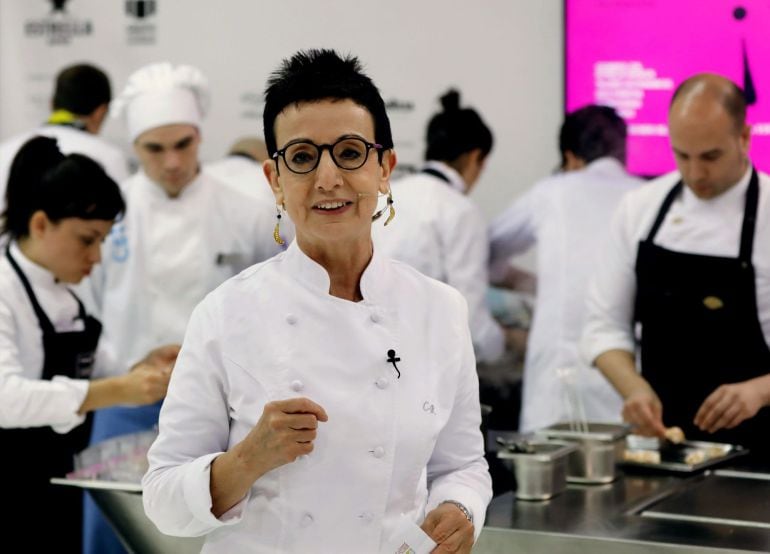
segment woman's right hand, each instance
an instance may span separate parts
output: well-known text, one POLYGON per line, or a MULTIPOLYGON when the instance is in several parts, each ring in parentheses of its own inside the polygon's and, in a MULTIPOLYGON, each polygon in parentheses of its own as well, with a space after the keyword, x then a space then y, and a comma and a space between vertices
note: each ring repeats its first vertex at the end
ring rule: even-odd
POLYGON ((253 483, 263 475, 271 470, 291 462, 301 455, 310 453, 313 449, 318 423, 327 421, 328 417, 324 409, 319 405, 307 398, 300 397, 271 402, 265 405, 261 417, 245 438, 228 451, 213 460, 211 467, 210 489, 212 501, 211 513, 218 518, 243 498, 253 483))
POLYGON ((666 430, 662 420, 662 405, 657 395, 650 389, 640 389, 629 394, 625 399, 622 413, 624 421, 631 423, 635 427, 634 432, 641 435, 648 436, 655 436, 664 439, 666 430))
POLYGON ((259 420, 239 446, 243 449, 241 454, 252 460, 260 475, 278 467, 292 462, 301 455, 309 454, 314 449, 313 442, 316 437, 318 422, 325 422, 329 419, 324 408, 307 398, 299 397, 267 403, 259 420))
POLYGON ((164 398, 166 394, 172 370, 170 366, 161 370, 156 366, 145 362, 141 362, 133 367, 127 374, 123 376, 124 382, 124 403, 139 405, 152 404, 164 398))

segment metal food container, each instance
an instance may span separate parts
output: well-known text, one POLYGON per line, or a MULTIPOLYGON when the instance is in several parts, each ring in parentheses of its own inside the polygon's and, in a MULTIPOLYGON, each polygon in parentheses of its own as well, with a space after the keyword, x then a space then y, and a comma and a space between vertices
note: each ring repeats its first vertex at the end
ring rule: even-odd
POLYGON ((514 473, 517 483, 516 498, 524 500, 546 500, 563 491, 566 487, 567 459, 570 454, 578 448, 575 444, 564 441, 529 441, 527 452, 516 451, 506 448, 502 448, 498 451, 497 456, 505 466, 514 473))
POLYGON ((567 469, 567 481, 572 483, 593 484, 602 484, 612 482, 616 477, 616 463, 623 459, 623 453, 625 446, 625 438, 629 433, 630 429, 629 425, 590 422, 582 426, 582 431, 575 423, 561 422, 538 431, 537 435, 549 439, 555 439, 575 443, 578 447, 569 457, 567 469))

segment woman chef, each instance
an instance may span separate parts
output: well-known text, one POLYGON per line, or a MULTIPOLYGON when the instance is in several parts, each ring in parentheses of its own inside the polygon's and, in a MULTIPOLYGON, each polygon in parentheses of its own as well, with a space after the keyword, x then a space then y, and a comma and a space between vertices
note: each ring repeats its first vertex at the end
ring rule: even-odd
POLYGON ((240 274, 211 293, 194 311, 160 417, 160 435, 148 453, 150 468, 143 481, 145 511, 162 532, 175 535, 208 535, 203 552, 393 552, 406 545, 420 552, 433 547, 426 534, 446 552, 468 552, 482 528, 492 485, 483 455, 477 380, 464 300, 456 291, 372 250, 371 221, 387 213, 386 222, 394 215, 388 182, 396 160, 384 101, 355 58, 340 59, 332 50, 314 50, 295 54, 269 79, 263 125, 271 159, 263 165, 281 212, 284 207, 295 224, 296 238, 287 251, 240 274), (376 213, 378 193, 389 196, 385 207, 376 213))
POLYGON ((53 138, 35 137, 19 150, 11 167, 6 194, 7 206, 2 219, 2 232, 11 239, 0 260, 0 441, 4 455, 0 457, 0 472, 4 480, 3 493, 7 507, 4 517, 4 540, 17 539, 27 552, 80 551, 82 496, 76 488, 50 485, 50 477, 61 477, 73 469, 73 455, 86 446, 89 431, 85 414, 97 408, 122 403, 143 404, 157 401, 164 396, 170 374, 164 368, 173 361, 176 352, 172 347, 155 351, 125 376, 88 381, 96 355, 101 324, 87 313, 67 285, 78 283, 99 260, 101 242, 125 207, 117 186, 97 162, 78 154, 63 156, 53 138))

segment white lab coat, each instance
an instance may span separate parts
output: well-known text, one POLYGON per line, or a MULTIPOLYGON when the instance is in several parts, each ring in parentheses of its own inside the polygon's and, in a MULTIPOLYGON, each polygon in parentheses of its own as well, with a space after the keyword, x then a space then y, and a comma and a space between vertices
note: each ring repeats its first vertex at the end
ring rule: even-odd
MULTIPOLYGON (((72 379, 58 374, 50 380, 42 380, 44 357, 41 329, 32 305, 22 283, 7 259, 3 247, 0 259, 0 427, 33 427, 50 425, 56 432, 66 433, 84 421, 85 417, 77 413, 88 391, 89 383, 87 379, 72 379)), ((76 317, 80 314, 78 304, 64 284, 58 282, 50 271, 27 259, 13 241, 10 247, 12 256, 29 281, 35 296, 57 332, 82 331, 84 322, 76 317)))
POLYGON ((65 154, 75 153, 86 155, 101 164, 107 174, 118 183, 123 182, 128 176, 128 161, 124 153, 118 148, 98 136, 70 126, 58 125, 44 125, 32 131, 12 137, 0 144, 0 214, 5 208, 5 192, 11 164, 17 153, 24 143, 35 136, 40 135, 56 138, 59 149, 65 154))
POLYGON ((468 302, 470 327, 477 358, 483 362, 493 362, 500 358, 505 348, 505 339, 501 326, 494 320, 486 303, 489 249, 486 223, 480 209, 466 196, 457 189, 462 180, 457 172, 445 164, 431 161, 430 166, 446 175, 450 183, 428 174, 418 173, 393 182, 392 187, 396 216, 386 228, 377 221, 373 226, 373 236, 376 245, 384 255, 406 262, 426 275, 446 283, 460 291, 468 302))
POLYGON ((472 511, 478 537, 491 495, 491 481, 483 454, 477 379, 464 299, 449 287, 427 278, 406 265, 375 255, 360 279, 364 301, 353 303, 329 295, 329 274, 300 250, 295 241, 285 253, 241 273, 210 294, 193 314, 160 416, 160 435, 148 453, 150 468, 142 481, 145 512, 165 534, 192 536, 207 534, 203 553, 377 552, 402 513, 417 523, 443 500, 456 499, 472 511), (213 459, 242 440, 259 420, 266 402, 304 396, 323 406, 330 420, 320 425, 312 454, 268 472, 253 484, 246 498, 217 520, 210 512, 210 465, 213 459), (389 349, 395 350, 400 378, 386 356, 389 349))
MULTIPOLYGON (((257 199, 264 218, 273 221, 274 226, 276 219, 276 200, 269 183, 264 174, 262 163, 240 155, 230 155, 220 160, 206 164, 204 170, 218 180, 236 189, 257 199)), ((280 235, 287 244, 293 240, 295 233, 294 225, 284 210, 280 222, 280 235)))
POLYGON ((574 374, 566 381, 582 398, 587 418, 592 421, 619 421, 622 402, 620 397, 601 374, 581 361, 578 350, 578 343, 586 315, 585 300, 588 278, 596 266, 595 252, 607 235, 612 214, 623 195, 642 184, 641 180, 627 174, 621 164, 613 158, 599 158, 583 169, 551 176, 540 181, 495 219, 490 227, 493 273, 501 272, 512 255, 520 254, 537 245, 537 290, 533 321, 530 331, 525 361, 520 429, 527 432, 569 419, 571 415, 564 381, 556 374, 559 368, 574 368, 574 374))
MULTIPOLYGON (((581 352, 586 362, 591 363, 602 353, 614 349, 636 352, 636 344, 632 322, 636 290, 635 265, 639 241, 647 237, 666 195, 681 177, 676 171, 663 176, 624 198, 613 217, 609 243, 602 252, 588 290, 588 316, 581 343, 581 352)), ((678 252, 734 258, 738 256, 746 195, 751 174, 750 167, 739 181, 725 192, 713 199, 704 200, 697 197, 686 186, 672 204, 654 239, 655 245, 678 252)), ((752 260, 755 270, 755 280, 758 315, 765 340, 770 345, 770 176, 759 172, 759 194, 752 260)))
POLYGON ((114 363, 97 368, 98 376, 120 375, 154 348, 164 344, 181 342, 188 319, 195 306, 209 292, 237 272, 280 251, 272 236, 273 220, 265 220, 254 199, 227 186, 202 172, 176 198, 172 198, 140 171, 122 186, 128 209, 125 218, 114 226, 102 249, 102 263, 80 288, 104 326, 101 343, 114 363))
POLYGON ((204 164, 204 168, 206 172, 221 181, 245 193, 259 198, 264 202, 275 206, 275 198, 269 183, 264 174, 262 163, 241 155, 230 155, 222 159, 204 164))

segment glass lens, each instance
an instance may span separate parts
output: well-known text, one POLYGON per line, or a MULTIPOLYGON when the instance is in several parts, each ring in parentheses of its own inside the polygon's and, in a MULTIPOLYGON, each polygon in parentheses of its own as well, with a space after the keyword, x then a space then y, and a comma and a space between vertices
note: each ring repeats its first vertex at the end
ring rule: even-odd
POLYGON ((333 149, 333 156, 338 166, 345 169, 356 169, 362 166, 366 162, 368 148, 363 140, 354 138, 348 138, 341 140, 334 144, 333 149))
POLYGON ((319 152, 316 146, 311 143, 300 142, 291 145, 285 149, 284 159, 290 170, 299 173, 305 173, 313 170, 317 164, 319 152))

